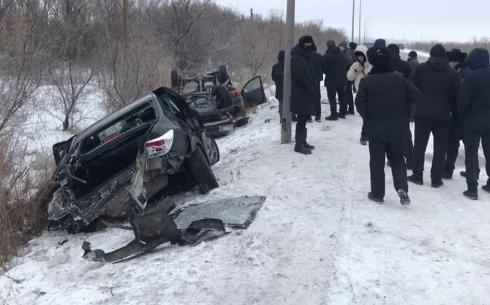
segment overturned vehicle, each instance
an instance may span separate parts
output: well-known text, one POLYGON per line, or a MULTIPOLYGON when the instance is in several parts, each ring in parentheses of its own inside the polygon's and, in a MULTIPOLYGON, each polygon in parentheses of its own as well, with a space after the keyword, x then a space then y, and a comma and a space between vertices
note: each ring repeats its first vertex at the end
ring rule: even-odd
POLYGON ((164 192, 175 177, 175 181, 184 181, 198 186, 202 194, 219 186, 211 168, 220 159, 219 150, 215 141, 206 136, 200 116, 190 108, 182 96, 167 88, 160 88, 143 98, 102 119, 65 142, 57 143, 52 147, 57 167, 55 174, 56 189, 48 209, 48 217, 51 228, 61 228, 73 233, 92 229, 103 219, 124 219, 134 214, 136 207, 143 211, 153 197, 164 192))
POLYGON ((208 135, 214 137, 223 136, 233 131, 235 127, 239 127, 247 124, 249 119, 246 115, 246 108, 261 104, 267 101, 260 76, 256 76, 247 82, 241 91, 234 85, 230 78, 225 66, 220 66, 217 71, 205 75, 190 77, 183 77, 179 75, 178 71, 174 70, 171 73, 172 88, 182 94, 186 99, 190 107, 198 112, 202 120, 208 135))

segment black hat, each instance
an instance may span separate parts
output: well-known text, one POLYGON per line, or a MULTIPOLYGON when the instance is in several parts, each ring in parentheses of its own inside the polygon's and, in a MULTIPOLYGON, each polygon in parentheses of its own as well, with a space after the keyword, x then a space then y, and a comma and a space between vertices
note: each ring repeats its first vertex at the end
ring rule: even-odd
POLYGON ((451 62, 455 62, 462 63, 464 62, 467 56, 467 53, 461 52, 461 50, 459 49, 453 49, 449 52, 447 52, 447 56, 449 61, 451 62))
POLYGON ((313 38, 311 36, 307 35, 304 36, 303 36, 299 39, 298 43, 300 47, 304 49, 305 44, 307 44, 309 43, 313 45, 314 43, 313 38))
POLYGON ((417 52, 412 50, 412 52, 411 50, 408 54, 409 58, 417 58, 418 55, 417 52))
POLYGON ((374 66, 383 67, 387 67, 390 65, 391 55, 390 55, 392 51, 385 47, 380 46, 376 46, 368 50, 368 61, 374 66))
POLYGON ((440 44, 437 44, 431 48, 430 52, 430 56, 433 57, 447 58, 447 56, 445 48, 440 44))
POLYGON ((357 44, 354 42, 350 42, 349 44, 349 48, 353 51, 357 48, 357 44))
POLYGON ((327 48, 332 48, 336 47, 336 42, 333 40, 328 40, 327 43, 327 48))
POLYGON ((398 54, 400 53, 400 49, 398 45, 394 44, 389 44, 387 48, 391 50, 395 53, 398 54))
POLYGON ((375 47, 386 47, 386 40, 384 39, 377 39, 374 44, 375 47))

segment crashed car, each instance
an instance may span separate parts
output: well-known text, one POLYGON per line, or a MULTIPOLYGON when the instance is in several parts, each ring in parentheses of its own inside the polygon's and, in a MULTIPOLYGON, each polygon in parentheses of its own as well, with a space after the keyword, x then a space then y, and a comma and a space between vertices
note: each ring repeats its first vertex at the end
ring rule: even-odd
POLYGON ((219 186, 211 168, 220 159, 219 150, 215 141, 207 137, 199 115, 190 108, 183 97, 170 89, 160 88, 150 94, 107 116, 68 140, 54 145, 53 152, 57 167, 54 178, 57 186, 48 209, 48 217, 51 228, 61 228, 73 233, 88 230, 100 219, 122 219, 133 215, 135 201, 142 211, 151 198, 166 189, 173 177, 179 175, 197 185, 203 194, 219 186))
POLYGON ((248 81, 240 92, 232 82, 228 74, 225 66, 220 66, 218 71, 213 72, 206 75, 186 78, 179 75, 177 71, 173 70, 171 74, 172 88, 182 94, 186 99, 190 107, 199 113, 204 124, 206 131, 209 136, 216 137, 225 135, 233 131, 235 127, 239 127, 247 124, 249 119, 246 115, 246 108, 266 102, 266 98, 260 76, 257 76, 248 81))

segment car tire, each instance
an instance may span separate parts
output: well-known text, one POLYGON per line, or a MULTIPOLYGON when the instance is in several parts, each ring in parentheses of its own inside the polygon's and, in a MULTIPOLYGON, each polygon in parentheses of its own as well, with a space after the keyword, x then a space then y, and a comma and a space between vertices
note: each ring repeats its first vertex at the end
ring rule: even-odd
POLYGON ((189 172, 198 186, 201 194, 207 194, 211 190, 219 186, 215 176, 210 166, 208 159, 205 154, 204 150, 199 144, 186 161, 189 172))
POLYGON ((171 86, 172 88, 176 88, 179 87, 179 78, 178 71, 176 70, 172 70, 171 73, 171 86))
POLYGON ((229 78, 229 77, 226 66, 224 65, 220 65, 218 69, 218 79, 220 83, 221 84, 225 83, 229 78))

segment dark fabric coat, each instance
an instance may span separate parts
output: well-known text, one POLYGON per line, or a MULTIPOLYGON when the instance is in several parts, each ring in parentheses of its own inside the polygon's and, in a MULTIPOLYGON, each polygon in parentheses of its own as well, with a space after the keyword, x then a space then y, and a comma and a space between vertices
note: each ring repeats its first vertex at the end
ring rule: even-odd
POLYGON ((490 130, 490 77, 489 54, 486 49, 475 49, 467 56, 466 63, 471 70, 466 76, 461 87, 458 103, 458 110, 459 118, 463 125, 463 130, 477 131, 490 130))
POLYGON ((298 45, 296 45, 291 52, 291 111, 296 114, 309 116, 315 113, 316 92, 315 87, 315 82, 311 65, 309 59, 309 54, 298 45))
POLYGON ((282 101, 283 97, 283 92, 284 72, 284 62, 278 62, 273 66, 271 75, 276 87, 275 98, 281 101, 282 101))
POLYGON ((392 63, 391 61, 393 71, 395 71, 399 72, 405 76, 407 78, 409 78, 411 75, 412 73, 409 64, 405 61, 401 59, 399 54, 394 53, 393 55, 392 53, 392 63))
POLYGON ((457 98, 460 86, 460 78, 457 72, 449 67, 448 60, 442 57, 431 57, 428 61, 417 66, 411 78, 412 82, 417 86, 420 91, 420 95, 416 102, 414 116, 417 118, 421 118, 443 120, 450 120, 452 112, 456 110, 456 106, 457 98))
POLYGON ((321 82, 323 79, 323 68, 322 57, 320 54, 315 51, 316 52, 311 53, 310 56, 310 62, 312 66, 315 81, 321 82))
POLYGON ((381 69, 374 67, 370 74, 361 80, 358 93, 356 99, 356 106, 366 125, 366 129, 368 136, 388 140, 396 137, 405 138, 409 125, 410 105, 416 101, 419 93, 416 87, 406 78, 401 74, 397 72, 390 72, 390 69, 381 69))
POLYGON ((411 74, 412 73, 414 72, 416 67, 420 64, 419 60, 417 58, 411 57, 413 58, 408 58, 407 63, 410 69, 411 74))
POLYGON ((323 57, 323 70, 325 74, 325 86, 335 87, 339 87, 344 85, 347 81, 346 72, 349 67, 346 60, 345 54, 342 53, 338 47, 332 47, 334 48, 329 48, 323 57))

